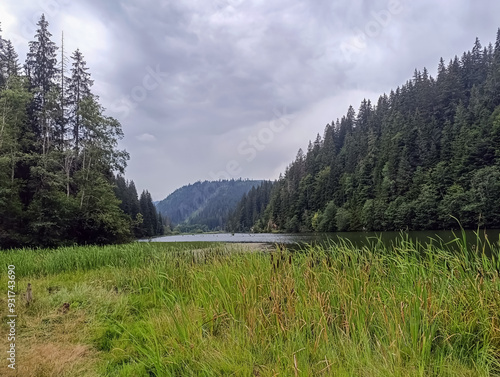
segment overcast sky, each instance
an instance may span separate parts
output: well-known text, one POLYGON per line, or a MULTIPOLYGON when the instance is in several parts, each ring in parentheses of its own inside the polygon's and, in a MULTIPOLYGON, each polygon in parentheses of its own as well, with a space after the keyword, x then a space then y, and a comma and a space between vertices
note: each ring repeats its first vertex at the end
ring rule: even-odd
POLYGON ((176 1, 142 0, 1 0, 0 15, 4 38, 12 40, 23 63, 26 55, 28 41, 33 39, 39 17, 45 13, 53 39, 59 46, 63 30, 68 56, 78 47, 84 55, 95 83, 93 90, 109 114, 121 122, 125 135, 121 145, 131 156, 125 177, 134 180, 138 190, 148 189, 156 200, 162 199, 180 186, 202 180, 230 178, 275 179, 295 157, 299 148, 306 149, 309 140, 323 133, 326 124, 345 114, 350 103, 356 110, 364 97, 375 102, 380 94, 388 92, 412 77, 414 69, 428 68, 434 77, 440 56, 447 60, 472 48, 476 35, 484 45, 494 41, 500 22, 500 2, 460 0, 308 0, 301 1, 267 0, 180 0, 176 1))

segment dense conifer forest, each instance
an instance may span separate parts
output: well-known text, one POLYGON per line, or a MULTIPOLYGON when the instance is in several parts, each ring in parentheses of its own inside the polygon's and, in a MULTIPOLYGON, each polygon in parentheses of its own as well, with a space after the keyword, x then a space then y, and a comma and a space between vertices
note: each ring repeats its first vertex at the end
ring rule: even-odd
POLYGON ((267 231, 276 230, 293 232, 320 231, 399 230, 449 229, 458 227, 457 219, 465 228, 485 227, 500 228, 500 29, 494 45, 482 46, 477 38, 471 50, 446 62, 440 59, 436 78, 432 77, 426 68, 421 71, 415 70, 412 79, 388 94, 381 95, 376 104, 363 100, 356 114, 354 107, 349 108, 346 115, 326 126, 323 136, 318 135, 305 152, 300 149, 296 157, 272 188, 266 183, 244 198, 228 223, 228 229, 235 231, 267 231))
POLYGON ((269 202, 274 182, 268 181, 263 181, 260 186, 253 187, 249 192, 245 194, 235 208, 229 215, 227 221, 227 229, 232 232, 248 232, 263 228, 260 222, 260 218, 269 202))
POLYGON ((97 96, 92 93, 92 81, 82 53, 77 49, 68 60, 63 43, 60 48, 53 42, 48 23, 42 14, 34 40, 30 42, 26 61, 22 67, 11 41, 0 38, 0 248, 25 246, 46 247, 67 244, 103 244, 127 241, 134 237, 147 237, 163 233, 161 217, 157 216, 150 194, 145 192, 138 199, 133 182, 126 183, 122 177, 114 177, 118 173, 123 173, 129 156, 126 151, 119 150, 117 146, 123 135, 120 123, 116 119, 106 116, 97 96))

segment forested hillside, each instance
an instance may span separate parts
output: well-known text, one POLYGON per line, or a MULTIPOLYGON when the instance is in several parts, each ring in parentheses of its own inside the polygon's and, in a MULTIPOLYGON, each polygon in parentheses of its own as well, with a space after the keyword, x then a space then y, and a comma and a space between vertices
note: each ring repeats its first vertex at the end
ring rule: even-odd
POLYGON ((241 200, 230 214, 227 221, 226 229, 232 232, 248 232, 257 229, 263 229, 264 227, 261 221, 261 217, 269 202, 274 182, 268 181, 264 181, 258 186, 253 187, 248 193, 244 194, 241 200))
POLYGON ((156 204, 159 213, 166 217, 171 221, 173 225, 177 225, 179 231, 204 230, 219 230, 225 227, 228 215, 236 206, 243 196, 255 186, 259 185, 262 181, 243 180, 230 180, 197 182, 183 187, 175 191, 163 200, 156 204))
POLYGON ((0 248, 24 246, 49 247, 64 244, 99 244, 121 242, 131 239, 133 229, 141 219, 133 219, 120 208, 120 200, 115 196, 115 172, 124 173, 129 154, 117 148, 118 141, 123 135, 120 123, 116 119, 106 116, 97 96, 92 93, 92 81, 82 53, 77 49, 68 60, 63 44, 59 49, 53 41, 48 23, 42 15, 34 40, 30 42, 27 58, 22 69, 11 41, 0 38, 0 248))
MULTIPOLYGON (((483 48, 478 38, 470 51, 445 63, 443 59, 439 62, 437 78, 431 77, 426 69, 414 72, 413 78, 397 89, 381 96, 375 105, 367 100, 362 101, 357 114, 351 106, 346 115, 326 126, 323 137, 318 135, 314 142, 310 142, 305 154, 301 150, 274 186, 265 210, 252 217, 255 230, 324 231, 431 229, 457 227, 457 218, 464 227, 473 228, 477 226, 500 227, 500 29, 495 44, 483 48)), ((249 229, 248 225, 240 220, 239 230, 249 229)), ((251 213, 242 201, 240 212, 251 213)), ((266 197, 264 192, 254 194, 266 197)), ((255 205, 247 199, 247 205, 255 205)))

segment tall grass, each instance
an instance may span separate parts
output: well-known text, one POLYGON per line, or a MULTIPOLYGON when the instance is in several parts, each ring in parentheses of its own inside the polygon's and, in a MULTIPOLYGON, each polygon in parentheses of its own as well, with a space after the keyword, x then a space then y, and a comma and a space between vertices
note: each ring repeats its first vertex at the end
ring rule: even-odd
POLYGON ((0 251, 0 265, 4 267, 0 273, 7 271, 7 265, 16 265, 16 273, 17 277, 32 276, 42 276, 71 271, 87 271, 107 266, 114 267, 128 267, 133 268, 151 264, 174 257, 180 252, 211 247, 214 243, 195 242, 185 243, 153 243, 138 242, 123 245, 105 246, 89 246, 85 247, 77 246, 54 249, 21 249, 5 251, 0 251))
POLYGON ((104 266, 118 266, 103 272, 119 292, 120 302, 112 308, 97 300, 85 310, 94 314, 91 342, 101 352, 102 374, 112 376, 276 376, 484 376, 500 374, 500 253, 497 245, 490 245, 492 251, 487 256, 479 247, 472 251, 461 237, 446 245, 438 241, 421 246, 404 237, 389 248, 376 239, 368 247, 356 248, 347 241, 324 246, 308 247, 292 253, 280 247, 271 252, 244 252, 241 248, 228 253, 224 245, 215 245, 193 252, 191 248, 157 246, 153 243, 104 248, 67 249, 44 253, 38 263, 31 263, 28 250, 12 252, 9 262, 13 257, 25 276, 42 276, 76 268, 88 270, 104 266), (90 252, 89 260, 83 255, 86 251, 90 252))

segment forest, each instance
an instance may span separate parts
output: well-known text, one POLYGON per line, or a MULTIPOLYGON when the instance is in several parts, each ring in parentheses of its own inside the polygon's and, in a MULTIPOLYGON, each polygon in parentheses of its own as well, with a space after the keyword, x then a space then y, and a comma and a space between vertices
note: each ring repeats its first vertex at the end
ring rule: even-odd
POLYGON ((251 180, 228 180, 196 182, 182 187, 176 190, 166 198, 156 204, 159 214, 163 215, 168 223, 168 229, 174 228, 175 231, 184 232, 218 231, 224 229, 226 225, 228 216, 247 193, 253 190, 260 185, 261 181, 251 180))
POLYGON ((31 42, 25 63, 22 67, 13 44, 0 36, 0 248, 28 247, 51 247, 70 244, 104 244, 130 241, 134 237, 149 237, 163 233, 163 220, 157 213, 149 193, 144 190, 139 199, 133 182, 128 182, 122 177, 129 157, 127 152, 118 148, 118 142, 123 136, 120 122, 106 115, 98 97, 92 93, 93 82, 82 53, 78 49, 67 58, 63 42, 60 48, 53 42, 48 23, 43 14, 37 25, 39 29, 31 42))
POLYGON ((299 150, 295 159, 272 186, 265 183, 245 197, 228 219, 227 229, 233 231, 285 231, 289 232, 332 231, 430 230, 455 228, 500 227, 500 28, 494 45, 483 47, 477 38, 471 50, 446 62, 441 58, 435 79, 427 69, 415 70, 412 79, 388 94, 381 95, 376 104, 364 99, 357 112, 351 106, 343 117, 326 125, 323 137, 319 133, 314 141, 310 141, 306 152, 299 150))

